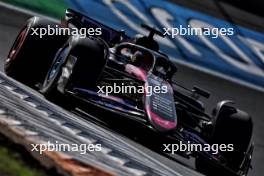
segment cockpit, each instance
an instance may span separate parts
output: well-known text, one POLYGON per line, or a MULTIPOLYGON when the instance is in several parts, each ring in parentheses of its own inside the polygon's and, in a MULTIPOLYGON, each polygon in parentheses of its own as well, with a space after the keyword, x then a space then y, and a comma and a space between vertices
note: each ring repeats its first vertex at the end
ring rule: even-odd
POLYGON ((152 67, 153 67, 154 63, 154 57, 151 53, 151 52, 146 49, 142 47, 136 47, 138 46, 131 44, 130 46, 127 42, 127 45, 120 46, 117 51, 117 52, 122 60, 126 62, 124 63, 128 63, 138 67, 141 68, 147 72, 149 72, 152 67))
POLYGON ((131 64, 137 67, 141 68, 147 72, 151 72, 155 75, 159 77, 161 77, 165 79, 171 78, 171 76, 175 73, 176 69, 172 63, 171 63, 167 57, 160 53, 146 48, 132 43, 126 42, 120 44, 115 47, 115 58, 120 62, 126 64, 131 64))

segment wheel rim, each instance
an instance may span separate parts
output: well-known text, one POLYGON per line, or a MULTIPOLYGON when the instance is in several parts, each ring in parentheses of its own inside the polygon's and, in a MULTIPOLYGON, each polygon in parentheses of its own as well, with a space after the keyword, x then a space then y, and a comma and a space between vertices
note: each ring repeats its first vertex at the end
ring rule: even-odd
POLYGON ((43 85, 44 89, 45 87, 49 87, 50 85, 51 84, 52 84, 59 74, 61 70, 61 67, 64 62, 64 61, 68 54, 69 47, 66 47, 60 50, 58 56, 57 54, 56 59, 53 63, 50 69, 49 70, 44 83, 43 85))
POLYGON ((13 44, 12 48, 9 53, 8 56, 7 62, 11 61, 11 60, 15 59, 17 54, 21 48, 26 38, 27 30, 28 30, 27 27, 24 27, 21 31, 19 35, 14 43, 14 46, 13 44))

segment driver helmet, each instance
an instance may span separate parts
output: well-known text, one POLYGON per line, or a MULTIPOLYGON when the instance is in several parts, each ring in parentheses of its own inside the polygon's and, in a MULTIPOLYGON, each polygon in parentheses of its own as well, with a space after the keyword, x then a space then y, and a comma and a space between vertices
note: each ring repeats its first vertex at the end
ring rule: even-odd
POLYGON ((134 43, 136 44, 144 47, 155 51, 159 51, 159 44, 152 38, 150 38, 146 36, 140 35, 142 34, 137 34, 134 38, 134 43))
POLYGON ((140 51, 136 51, 133 55, 131 59, 132 63, 137 66, 140 67, 141 67, 147 70, 151 68, 152 64, 152 60, 153 62, 151 55, 148 53, 140 51))

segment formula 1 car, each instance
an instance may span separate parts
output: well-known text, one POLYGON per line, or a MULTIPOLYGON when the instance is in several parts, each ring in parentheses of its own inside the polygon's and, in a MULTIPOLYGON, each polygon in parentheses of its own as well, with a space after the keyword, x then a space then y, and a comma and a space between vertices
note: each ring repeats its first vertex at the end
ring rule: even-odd
POLYGON ((210 93, 198 87, 188 90, 172 80, 177 70, 173 62, 163 53, 159 49, 159 45, 153 36, 157 35, 164 38, 162 33, 154 28, 145 25, 141 26, 150 32, 148 36, 139 35, 130 38, 124 31, 118 31, 69 8, 61 24, 37 17, 31 18, 21 30, 10 51, 5 63, 5 74, 29 86, 37 89, 48 98, 55 97, 60 94, 77 100, 83 104, 88 104, 113 113, 131 121, 135 121, 146 128, 169 139, 174 143, 199 144, 233 144, 233 150, 214 153, 210 151, 185 151, 182 155, 188 157, 192 156, 196 158, 196 167, 198 171, 208 175, 217 175, 215 173, 239 175, 246 175, 251 165, 251 159, 253 151, 253 145, 251 141, 253 122, 249 115, 235 107, 231 101, 219 101, 211 116, 205 113, 205 105, 199 100, 201 96, 209 99, 210 93), (47 35, 40 37, 32 34, 32 30, 38 28, 51 28, 68 30, 86 28, 101 28, 101 36, 90 36, 82 37, 78 35, 47 35))

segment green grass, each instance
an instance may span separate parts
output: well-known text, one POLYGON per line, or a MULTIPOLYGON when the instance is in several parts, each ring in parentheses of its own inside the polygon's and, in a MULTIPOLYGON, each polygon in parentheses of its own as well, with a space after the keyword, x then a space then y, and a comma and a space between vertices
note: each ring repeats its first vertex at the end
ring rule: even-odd
POLYGON ((0 147, 0 175, 3 176, 45 176, 45 174, 38 171, 39 170, 29 168, 28 166, 24 165, 24 164, 21 160, 20 156, 16 153, 10 153, 8 150, 8 149, 0 147))
POLYGON ((36 12, 50 16, 58 18, 62 17, 64 14, 66 7, 64 0, 0 0, 0 1, 15 5, 15 6, 19 6, 36 12))
POLYGON ((23 153, 24 149, 22 151, 22 148, 12 143, 4 137, 0 135, 0 175, 3 176, 47 176, 47 174, 45 170, 41 167, 38 164, 29 154, 30 153, 23 153))

